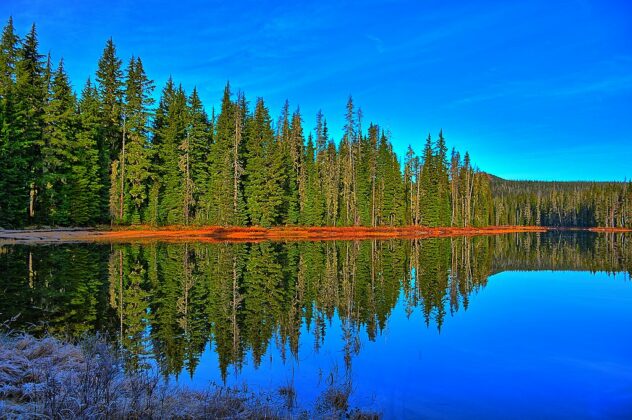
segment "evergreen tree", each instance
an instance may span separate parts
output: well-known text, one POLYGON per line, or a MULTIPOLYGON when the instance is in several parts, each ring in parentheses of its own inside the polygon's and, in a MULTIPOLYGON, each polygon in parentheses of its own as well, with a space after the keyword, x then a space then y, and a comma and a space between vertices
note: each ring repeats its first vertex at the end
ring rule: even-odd
POLYGON ((372 226, 373 188, 373 166, 375 162, 375 151, 372 146, 371 141, 371 137, 372 123, 369 127, 369 132, 368 136, 362 136, 360 126, 357 131, 361 134, 357 144, 358 156, 356 166, 356 171, 355 175, 357 191, 356 190, 358 221, 360 225, 367 226, 372 226))
POLYGON ((0 226, 4 227, 24 225, 26 216, 28 189, 26 152, 23 148, 23 139, 18 136, 16 121, 16 69, 19 57, 19 37, 15 34, 12 17, 7 23, 3 30, 0 42, 0 175, 0 226))
POLYGON ((284 164, 284 155, 282 145, 275 138, 271 125, 271 118, 263 100, 258 98, 253 116, 248 122, 247 130, 245 176, 244 189, 249 218, 252 225, 270 226, 282 223, 284 219, 283 208, 285 193, 283 186, 285 181, 284 164))
POLYGON ((300 215, 305 211, 306 189, 306 177, 304 157, 304 147, 305 140, 302 125, 302 119, 298 108, 292 115, 288 139, 289 145, 290 170, 288 176, 288 199, 289 203, 288 208, 288 223, 295 224, 299 223, 300 215))
POLYGON ((310 133, 304 155, 303 162, 305 185, 305 191, 304 200, 300 223, 304 225, 317 226, 321 226, 323 223, 324 203, 321 186, 321 181, 317 165, 315 159, 315 147, 310 133))
POLYGON ((286 99, 277 126, 276 140, 283 163, 282 167, 283 173, 283 183, 284 197, 281 212, 284 216, 286 224, 294 224, 298 223, 299 211, 298 182, 299 164, 300 166, 298 154, 295 157, 295 148, 292 143, 291 134, 289 108, 289 103, 286 99))
MULTIPOLYGON (((123 79, 122 62, 117 56, 116 48, 111 37, 107 42, 99 61, 96 76, 96 85, 100 100, 100 113, 102 129, 97 142, 99 154, 99 165, 100 183, 104 186, 100 202, 102 219, 107 220, 109 197, 109 193, 113 189, 119 189, 120 185, 110 185, 112 162, 119 159, 123 141, 122 126, 123 122, 122 115, 124 83, 123 79)), ((111 217, 122 218, 121 207, 118 211, 112 212, 111 217)))
POLYGON ((404 189, 398 160, 386 135, 382 133, 378 150, 377 159, 377 177, 379 181, 377 187, 376 220, 376 224, 387 225, 393 226, 402 224, 405 210, 405 202, 404 189))
POLYGON ((209 180, 207 192, 203 199, 205 210, 208 215, 209 223, 221 225, 241 225, 245 222, 243 201, 241 196, 242 168, 243 163, 240 158, 240 151, 242 147, 245 116, 245 107, 234 103, 231 99, 230 85, 227 83, 224 90, 220 113, 216 121, 214 140, 209 153, 209 180))
POLYGON ((169 126, 173 124, 170 118, 169 112, 175 96, 176 90, 172 79, 170 76, 166 84, 161 93, 158 106, 153 119, 152 135, 151 149, 152 147, 151 166, 151 175, 148 205, 146 212, 146 221, 153 225, 158 225, 165 222, 165 213, 162 205, 164 190, 163 181, 164 183, 165 172, 174 168, 173 149, 173 139, 165 138, 169 136, 170 131, 169 126), (169 165, 166 161, 171 157, 169 165))
POLYGON ((434 168, 437 179, 438 221, 438 226, 450 226, 451 222, 450 193, 449 174, 447 154, 447 148, 442 130, 440 130, 437 142, 435 156, 435 163, 434 168))
POLYGON ((420 220, 422 225, 427 226, 438 226, 439 222, 439 217, 438 188, 436 176, 435 160, 433 150, 431 137, 429 133, 423 151, 423 164, 420 179, 420 220))
POLYGON ((42 157, 44 118, 44 108, 47 96, 47 87, 44 76, 44 64, 38 50, 38 43, 35 25, 34 24, 21 45, 16 69, 15 104, 15 117, 13 122, 15 137, 10 138, 9 142, 14 143, 8 147, 15 153, 14 158, 21 174, 16 190, 12 192, 22 204, 26 214, 29 223, 38 223, 42 221, 40 213, 40 194, 43 189, 43 161, 42 157))
POLYGON ((180 165, 182 158, 187 158, 188 148, 187 135, 188 115, 186 94, 180 85, 173 93, 167 112, 165 124, 162 128, 162 139, 159 150, 162 164, 162 184, 163 190, 160 201, 160 222, 167 224, 183 224, 188 223, 188 213, 190 209, 190 177, 187 173, 188 165, 180 165))
POLYGON ((322 112, 322 110, 318 110, 316 117, 316 154, 317 156, 322 154, 326 152, 328 142, 326 130, 326 121, 322 112))
MULTIPOLYGON (((338 155, 336 147, 333 141, 329 140, 325 155, 320 166, 323 183, 323 194, 325 198, 325 203, 326 207, 325 214, 325 224, 329 226, 335 226, 338 224, 340 207, 340 190, 339 186, 340 176, 340 159, 338 155)), ((327 136, 326 123, 324 131, 326 138, 327 136)))
POLYGON ((356 139, 353 99, 349 97, 346 108, 347 110, 345 120, 344 134, 340 148, 340 155, 341 169, 340 176, 342 205, 340 209, 340 223, 344 225, 351 225, 356 224, 357 220, 356 210, 355 169, 355 154, 354 147, 356 139))
POLYGON ((460 173, 460 153, 453 148, 451 153, 450 170, 450 187, 451 197, 450 201, 451 207, 451 226, 459 226, 461 223, 461 208, 460 203, 461 189, 459 173, 460 173))
POLYGON ((370 182, 371 195, 370 200, 370 222, 366 225, 376 226, 377 220, 378 191, 377 168, 378 144, 378 134, 379 130, 378 125, 370 124, 368 131, 367 142, 367 150, 366 157, 368 169, 368 175, 370 182))
POLYGON ((70 188, 74 181, 72 171, 72 167, 76 157, 76 138, 78 122, 76 111, 76 99, 73 93, 63 66, 63 61, 61 61, 52 79, 50 97, 46 104, 44 116, 45 120, 44 139, 42 147, 43 171, 41 198, 41 220, 53 225, 68 225, 71 221, 70 213, 71 195, 70 188))
POLYGON ((130 223, 140 223, 142 211, 148 197, 148 182, 150 174, 150 153, 147 136, 149 131, 148 124, 150 113, 149 107, 153 102, 151 95, 153 84, 145 74, 141 59, 132 57, 128 66, 125 95, 125 105, 123 109, 123 141, 118 163, 117 179, 112 182, 121 185, 118 201, 120 220, 130 223))
POLYGON ((460 168, 459 184, 461 185, 460 204, 461 213, 463 221, 463 226, 467 227, 471 225, 472 214, 472 200, 474 189, 474 174, 471 165, 469 153, 466 152, 462 166, 460 168))
POLYGON ((79 126, 73 150, 74 150, 71 171, 72 182, 69 191, 69 215, 72 224, 83 225, 89 225, 103 220, 101 202, 105 188, 102 181, 99 141, 102 137, 102 130, 101 119, 99 114, 100 102, 98 91, 88 78, 79 102, 79 126))
POLYGON ((201 203, 203 197, 208 194, 209 170, 207 161, 211 146, 212 138, 212 128, 207 115, 204 109, 195 87, 188 99, 188 123, 187 128, 190 162, 190 175, 192 186, 192 192, 191 203, 194 207, 194 219, 199 223, 205 221, 201 203))

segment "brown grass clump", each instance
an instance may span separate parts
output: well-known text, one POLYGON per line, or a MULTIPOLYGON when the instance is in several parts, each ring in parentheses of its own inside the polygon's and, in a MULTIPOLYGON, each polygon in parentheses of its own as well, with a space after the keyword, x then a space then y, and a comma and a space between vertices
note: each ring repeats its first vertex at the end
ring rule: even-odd
POLYGON ((227 418, 236 419, 258 417, 279 419, 281 411, 275 407, 265 404, 255 395, 242 390, 219 387, 202 392, 179 388, 164 382, 159 375, 149 371, 125 372, 120 362, 105 341, 98 338, 85 339, 78 345, 61 342, 51 337, 37 339, 27 335, 15 336, 0 336, 0 413, 2 418, 177 418, 185 419, 210 418, 227 418))
POLYGON ((165 382, 161 376, 151 370, 125 371, 122 362, 105 340, 97 336, 83 339, 79 344, 66 343, 51 337, 38 339, 28 335, 14 335, 0 334, 0 418, 121 418, 152 419, 157 418, 196 419, 305 418, 324 417, 331 418, 330 414, 340 418, 375 418, 359 410, 349 410, 348 401, 350 389, 339 395, 329 389, 322 398, 332 409, 314 413, 295 409, 296 392, 292 384, 280 389, 279 393, 285 400, 285 404, 279 404, 263 394, 250 393, 243 389, 214 386, 205 391, 196 391, 175 386, 165 382))

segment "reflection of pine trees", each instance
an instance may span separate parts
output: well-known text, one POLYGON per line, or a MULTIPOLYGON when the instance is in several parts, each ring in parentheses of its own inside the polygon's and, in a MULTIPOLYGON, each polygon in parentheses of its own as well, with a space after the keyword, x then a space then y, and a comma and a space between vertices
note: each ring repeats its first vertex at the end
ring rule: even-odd
POLYGON ((445 307, 444 303, 445 295, 448 285, 448 262, 447 258, 450 252, 449 245, 446 240, 430 240, 422 242, 419 264, 416 271, 417 275, 416 282, 423 305, 423 312, 427 325, 433 317, 436 321, 440 330, 445 313, 445 307))
POLYGON ((632 254, 630 246, 630 236, 625 234, 609 233, 578 233, 561 231, 542 234, 515 234, 486 238, 489 248, 493 252, 492 273, 510 270, 572 270, 617 272, 624 271, 630 273, 632 269, 632 254))
POLYGON ((148 353, 145 332, 149 324, 150 318, 147 308, 149 304, 150 292, 147 287, 147 260, 143 249, 139 244, 114 250, 111 255, 109 263, 110 283, 110 304, 115 311, 119 321, 119 329, 118 334, 119 342, 127 357, 128 367, 137 368, 148 353))
POLYGON ((632 271, 632 249, 627 235, 562 233, 522 234, 468 238, 381 241, 231 244, 164 244, 103 246, 69 245, 54 247, 0 246, 0 313, 3 320, 22 313, 12 326, 15 330, 34 323, 31 331, 78 335, 86 331, 106 331, 120 342, 131 367, 139 366, 150 351, 164 374, 193 373, 207 344, 211 341, 224 378, 229 368, 239 370, 248 354, 258 364, 270 345, 278 347, 283 358, 298 358, 301 328, 305 325, 317 352, 323 342, 330 322, 339 317, 341 322, 343 345, 342 351, 347 367, 351 366, 363 334, 372 341, 382 333, 394 308, 400 301, 408 315, 422 313, 426 323, 442 329, 447 315, 468 309, 470 295, 485 286, 489 274, 505 270, 541 269, 632 271))
POLYGON ((15 245, 0 248, 0 323, 18 315, 11 328, 29 327, 34 334, 45 332, 74 336, 97 329, 108 329, 105 319, 104 305, 107 263, 107 252, 103 247, 92 245, 78 247, 69 245, 38 247, 15 245))
POLYGON ((305 270, 298 267, 305 264, 301 257, 297 244, 288 244, 283 264, 284 270, 284 282, 286 285, 286 310, 282 311, 282 316, 280 320, 280 331, 278 344, 281 349, 281 355, 285 361, 286 355, 286 343, 292 355, 297 356, 298 354, 300 331, 302 319, 303 296, 305 289, 305 270))
POLYGON ((268 242, 263 242, 258 244, 253 244, 247 257, 247 262, 244 275, 244 333, 251 348, 255 366, 258 366, 275 329, 277 323, 285 310, 284 306, 287 294, 287 289, 284 281, 283 270, 280 257, 282 252, 276 245, 268 242))
POLYGON ((155 316, 151 331, 152 343, 160 365, 165 374, 171 373, 178 374, 184 367, 192 375, 207 342, 209 326, 206 305, 208 290, 202 273, 203 265, 197 265, 196 261, 201 258, 203 262, 206 257, 205 253, 200 254, 194 246, 187 244, 162 245, 150 245, 151 253, 150 274, 151 282, 156 292, 151 304, 151 311, 155 316), (155 267, 155 271, 151 267, 155 267))
POLYGON ((241 341, 241 329, 243 325, 243 274, 245 261, 246 245, 240 244, 231 245, 223 244, 215 246, 203 247, 207 253, 207 258, 205 264, 204 273, 209 290, 206 310, 212 327, 212 333, 219 359, 219 364, 222 375, 225 379, 227 367, 232 364, 239 368, 245 353, 244 347, 241 341))
POLYGON ((318 293, 325 281, 326 275, 325 269, 326 253, 327 244, 306 242, 298 244, 300 258, 298 267, 297 280, 297 288, 301 305, 302 316, 308 330, 313 331, 314 337, 314 347, 318 349, 324 338, 325 321, 323 312, 317 308, 315 303, 317 299, 318 293))

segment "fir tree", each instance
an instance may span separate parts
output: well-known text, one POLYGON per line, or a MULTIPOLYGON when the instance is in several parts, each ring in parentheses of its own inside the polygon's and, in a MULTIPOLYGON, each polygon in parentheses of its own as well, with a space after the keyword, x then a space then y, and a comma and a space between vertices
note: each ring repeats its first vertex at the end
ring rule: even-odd
POLYGON ((438 184, 436 173, 436 160, 434 155, 432 141, 429 133, 423 151, 423 164, 420 177, 420 221, 423 226, 438 226, 439 222, 438 184))
POLYGON ((26 222, 27 183, 27 157, 22 147, 22 140, 18 136, 16 121, 16 102, 15 81, 19 50, 19 39, 14 30, 13 21, 10 17, 3 30, 0 42, 0 175, 0 223, 1 227, 19 226, 26 222))
POLYGON ((73 147, 74 152, 71 169, 72 181, 69 191, 69 214, 72 224, 86 226, 103 220, 101 204, 101 199, 106 188, 102 183, 99 141, 102 137, 102 130, 101 119, 99 114, 100 104, 99 94, 95 86, 88 80, 82 92, 79 104, 79 125, 75 143, 73 147))
POLYGON ((449 175, 447 153, 447 148, 442 130, 440 130, 437 142, 435 156, 435 163, 434 167, 437 185, 438 219, 438 226, 449 226, 451 222, 450 195, 449 175))
POLYGON ((241 163, 239 158, 243 133, 244 109, 236 105, 231 99, 230 85, 226 83, 219 116, 215 125, 214 141, 210 149, 208 166, 209 170, 208 190, 202 200, 210 224, 227 225, 240 225, 244 223, 244 216, 242 209, 240 192, 241 184, 241 163))
POLYGON ((319 226, 323 225, 324 202, 322 192, 321 181, 315 159, 315 147, 310 133, 308 140, 303 159, 304 165, 305 191, 303 208, 301 214, 301 218, 300 223, 304 225, 319 226))
POLYGON ((299 108, 292 115, 289 127, 288 144, 289 159, 288 186, 288 211, 287 222, 291 224, 297 224, 303 211, 305 206, 306 182, 306 177, 303 157, 305 139, 303 134, 302 121, 299 108))
POLYGON ((120 193, 123 198, 119 204, 123 210, 123 220, 127 222, 136 223, 140 222, 142 211, 148 197, 148 181, 150 174, 150 155, 147 138, 149 130, 148 125, 150 113, 149 107, 153 102, 151 95, 153 88, 153 82, 147 78, 140 58, 132 57, 128 66, 125 95, 123 142, 120 157, 120 174, 122 189, 120 193))
POLYGON ((43 189, 43 161, 42 157, 44 118, 44 110, 47 94, 47 86, 45 82, 43 56, 39 54, 36 29, 34 24, 23 42, 19 52, 19 59, 16 67, 15 106, 15 115, 13 126, 15 135, 11 137, 9 149, 15 153, 14 158, 21 176, 17 181, 16 190, 12 192, 17 200, 21 202, 26 214, 30 223, 37 223, 42 221, 39 209, 40 201, 40 194, 43 189))
POLYGON ((201 203, 202 198, 208 193, 209 169, 207 162, 207 158, 210 151, 212 140, 212 128, 207 115, 204 109, 195 87, 188 100, 188 123, 187 130, 189 147, 191 179, 192 185, 192 205, 194 205, 195 212, 194 219, 199 223, 205 221, 203 214, 201 203))
POLYGON ((349 96, 346 109, 347 109, 344 130, 344 134, 340 148, 340 161, 341 167, 340 176, 342 205, 340 209, 340 223, 348 226, 356 223, 355 170, 354 145, 356 140, 353 99, 349 96))
POLYGON ((260 97, 257 102, 253 116, 248 122, 246 146, 246 156, 244 189, 246 198, 246 203, 250 220, 253 225, 270 226, 283 223, 283 207, 285 194, 284 187, 285 180, 283 147, 275 138, 271 125, 271 118, 263 101, 260 97))
MULTIPOLYGON (((100 100, 100 113, 102 129, 97 142, 99 153, 99 165, 100 183, 104 186, 100 202, 102 218, 106 219, 109 198, 108 193, 112 188, 117 189, 121 186, 114 186, 110 185, 111 171, 111 162, 119 159, 123 141, 122 127, 123 87, 124 89, 122 62, 117 56, 116 48, 111 37, 107 42, 99 61, 96 76, 96 85, 100 100)), ((114 212, 111 216, 117 218, 123 218, 119 208, 118 212, 114 212)))
POLYGON ((188 113, 185 93, 181 86, 173 92, 170 99, 164 126, 161 127, 162 133, 160 147, 158 151, 162 162, 161 181, 163 190, 160 201, 160 222, 166 224, 183 224, 188 223, 188 214, 190 206, 190 178, 187 174, 188 165, 180 165, 182 159, 188 151, 187 137, 188 113), (185 143, 185 151, 181 146, 185 143))
POLYGON ((50 96, 45 109, 45 128, 42 148, 43 166, 43 177, 42 182, 43 188, 41 192, 42 214, 41 219, 50 224, 57 225, 66 225, 70 223, 71 186, 73 182, 72 166, 76 158, 75 153, 75 146, 78 121, 76 111, 76 99, 73 93, 63 66, 63 61, 61 61, 52 79, 50 96))
POLYGON ((242 93, 233 100, 227 83, 218 118, 207 116, 196 89, 188 96, 169 79, 152 120, 152 84, 145 73, 140 59, 131 58, 125 81, 116 49, 110 38, 99 61, 95 86, 88 82, 78 103, 62 64, 54 70, 49 53, 47 61, 39 54, 35 25, 21 43, 10 18, 0 38, 0 226, 93 224, 105 221, 108 203, 112 220, 123 223, 242 225, 246 224, 381 225, 418 224, 430 226, 481 226, 489 224, 531 224, 553 226, 592 226, 623 227, 632 224, 632 188, 626 183, 513 183, 485 174, 473 166, 467 153, 463 157, 454 149, 449 157, 442 131, 434 144, 429 135, 420 158, 409 147, 402 168, 388 136, 372 123, 365 137, 362 130, 362 112, 348 98, 342 139, 331 138, 321 110, 316 116, 315 138, 305 139, 299 110, 290 115, 288 102, 284 105, 274 133, 269 112, 260 98, 252 114, 242 93))

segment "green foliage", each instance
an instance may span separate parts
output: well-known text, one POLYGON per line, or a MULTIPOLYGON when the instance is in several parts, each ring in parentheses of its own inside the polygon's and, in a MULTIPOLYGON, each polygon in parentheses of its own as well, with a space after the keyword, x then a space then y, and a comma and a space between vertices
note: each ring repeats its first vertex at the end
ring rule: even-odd
POLYGON ((23 210, 19 212, 27 217, 22 223, 37 223, 44 219, 40 213, 40 196, 44 186, 44 169, 42 156, 44 123, 44 109, 48 92, 43 61, 38 51, 38 41, 34 24, 22 43, 16 68, 15 99, 15 110, 12 126, 13 135, 8 141, 12 143, 9 148, 15 152, 15 159, 19 172, 17 198, 22 204, 23 210))
POLYGON ((88 225, 104 220, 102 197, 107 195, 106 187, 102 182, 101 158, 99 144, 102 134, 102 127, 99 120, 99 101, 98 92, 88 79, 79 103, 79 128, 73 148, 74 156, 72 163, 72 181, 69 194, 70 208, 70 218, 73 224, 88 225))
POLYGON ((123 208, 123 220, 129 223, 141 223, 141 215, 148 198, 148 181, 150 177, 150 151, 148 143, 150 109, 149 107, 153 102, 151 95, 153 88, 153 82, 148 79, 144 71, 141 59, 132 57, 128 67, 125 94, 125 105, 123 110, 124 126, 124 142, 122 148, 120 161, 123 190, 123 203, 119 203, 123 208))
POLYGON ((19 226, 25 223, 27 211, 28 183, 27 152, 24 148, 24 144, 18 134, 18 128, 16 124, 17 113, 16 82, 16 69, 19 58, 19 39, 15 33, 12 19, 10 18, 2 33, 2 37, 0 41, 0 175, 0 226, 5 227, 19 226))
POLYGON ((192 190, 189 205, 194 213, 193 219, 199 222, 207 222, 204 216, 202 201, 203 197, 208 196, 209 192, 208 188, 209 182, 209 170, 207 157, 210 152, 213 128, 209 121, 198 94, 195 88, 188 99, 188 124, 187 128, 189 157, 190 165, 190 181, 192 184, 192 190))
POLYGON ((46 103, 45 116, 44 142, 42 147, 43 163, 44 168, 42 177, 43 191, 41 192, 43 207, 46 211, 46 222, 55 225, 67 225, 70 221, 70 190, 74 181, 71 167, 76 163, 75 144, 78 122, 76 111, 76 101, 63 68, 63 62, 60 63, 52 78, 50 97, 46 103))
POLYGON ((156 153, 156 157, 160 159, 158 173, 162 190, 159 202, 159 224, 185 224, 185 219, 188 214, 189 205, 185 198, 191 178, 187 177, 186 168, 181 168, 180 161, 188 150, 182 150, 182 144, 188 145, 188 117, 187 100, 184 90, 180 87, 174 90, 170 80, 164 94, 170 96, 164 100, 168 104, 165 115, 161 116, 160 126, 155 129, 153 149, 156 153))
POLYGON ((302 206, 300 223, 303 225, 318 226, 323 225, 324 203, 321 186, 321 180, 319 174, 318 167, 315 158, 315 150, 313 141, 310 134, 305 151, 305 156, 303 162, 302 170, 304 182, 304 195, 302 201, 302 206))
POLYGON ((99 109, 97 110, 101 126, 101 130, 97 139, 97 146, 99 158, 99 166, 100 182, 103 186, 100 202, 101 207, 100 214, 101 219, 106 220, 116 215, 109 213, 109 193, 111 188, 110 181, 110 172, 111 162, 118 158, 122 144, 122 124, 123 90, 124 84, 123 80, 122 61, 117 57, 116 48, 111 37, 107 42, 101 57, 98 62, 98 67, 96 73, 96 86, 99 97, 99 109))
POLYGON ((215 133, 208 157, 208 187, 203 187, 203 192, 201 196, 201 220, 209 224, 228 225, 244 225, 246 216, 245 207, 242 191, 243 189, 242 180, 244 173, 244 158, 243 147, 245 132, 246 110, 246 102, 242 95, 236 103, 231 100, 230 84, 226 83, 220 113, 215 124, 215 133))
POLYGON ((245 176, 244 189, 249 219, 253 225, 270 226, 285 222, 283 211, 286 194, 284 187, 286 175, 285 159, 283 145, 275 139, 271 124, 271 120, 268 110, 260 97, 257 102, 253 116, 247 123, 245 176))

